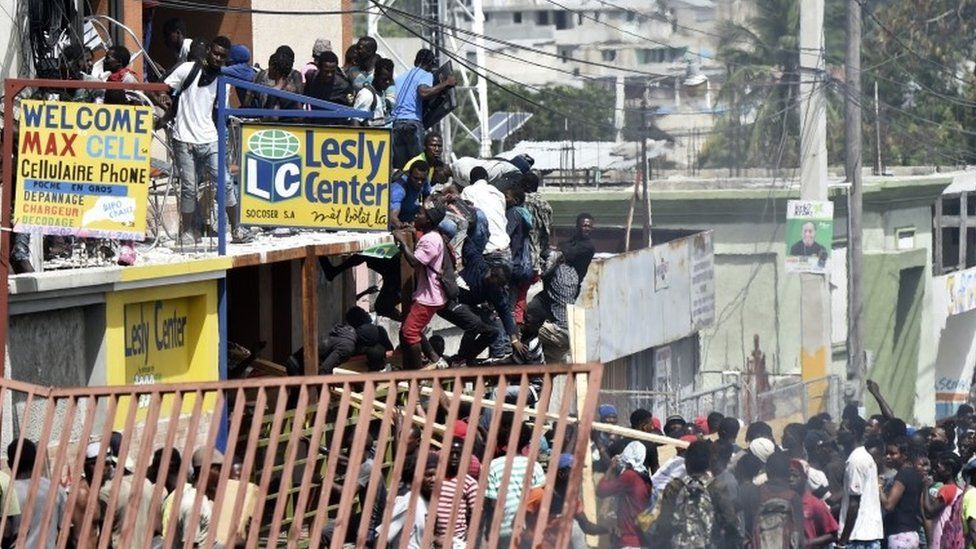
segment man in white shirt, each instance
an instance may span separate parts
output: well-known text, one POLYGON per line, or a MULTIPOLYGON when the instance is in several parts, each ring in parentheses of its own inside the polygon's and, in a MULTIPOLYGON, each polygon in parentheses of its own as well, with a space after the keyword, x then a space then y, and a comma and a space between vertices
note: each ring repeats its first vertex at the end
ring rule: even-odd
POLYGON ((840 515, 840 536, 836 546, 854 549, 880 549, 881 541, 884 536, 883 522, 879 494, 878 469, 874 459, 863 445, 863 437, 865 422, 859 416, 847 421, 844 426, 852 435, 854 448, 846 462, 844 478, 844 493, 840 515))
MULTIPOLYGON (((199 193, 198 173, 206 169, 212 181, 217 181, 218 145, 218 135, 213 115, 217 91, 217 80, 231 45, 228 37, 218 36, 210 44, 206 58, 201 63, 187 62, 178 66, 165 80, 172 93, 177 94, 179 103, 173 129, 174 155, 178 173, 182 183, 180 193, 181 232, 180 244, 193 246, 199 239, 195 225, 195 215, 199 193)), ((237 226, 237 199, 231 179, 225 174, 226 211, 233 228, 231 234, 234 243, 247 241, 247 234, 237 226)), ((171 99, 168 95, 162 97, 163 106, 167 106, 171 99)))
POLYGON ((372 116, 368 119, 356 119, 357 124, 372 127, 388 127, 386 103, 383 93, 392 82, 393 77, 392 73, 377 66, 372 83, 366 83, 357 91, 354 101, 353 108, 371 112, 372 116))
POLYGON ((489 239, 483 254, 487 256, 500 256, 508 259, 510 264, 511 253, 509 248, 510 240, 507 230, 506 203, 504 194, 497 188, 488 183, 488 173, 482 166, 477 166, 470 171, 470 184, 462 190, 461 197, 472 204, 483 212, 488 220, 489 230, 489 239))

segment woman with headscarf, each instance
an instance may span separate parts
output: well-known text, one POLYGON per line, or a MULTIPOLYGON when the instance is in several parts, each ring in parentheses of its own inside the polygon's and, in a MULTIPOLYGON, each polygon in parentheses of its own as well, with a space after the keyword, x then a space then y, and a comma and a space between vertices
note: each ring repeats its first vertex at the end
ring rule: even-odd
POLYGON ((651 492, 651 482, 645 465, 646 449, 642 443, 635 441, 627 445, 621 454, 612 459, 608 471, 596 488, 597 496, 603 498, 615 496, 617 501, 617 525, 612 546, 622 548, 642 546, 636 522, 637 516, 649 505, 651 492))

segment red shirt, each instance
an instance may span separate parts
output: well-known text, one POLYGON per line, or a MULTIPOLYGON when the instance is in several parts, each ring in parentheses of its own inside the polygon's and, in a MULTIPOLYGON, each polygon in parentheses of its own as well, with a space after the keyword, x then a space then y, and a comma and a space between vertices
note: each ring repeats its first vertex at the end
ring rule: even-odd
POLYGON ((649 506, 651 491, 651 484, 642 476, 630 469, 626 469, 618 476, 611 479, 609 475, 603 477, 596 488, 596 492, 599 497, 605 497, 616 496, 618 505, 617 510, 617 529, 619 533, 618 545, 640 547, 641 541, 636 529, 636 516, 649 506))
MULTIPOLYGON (((809 540, 828 534, 838 532, 839 526, 825 503, 811 494, 808 489, 803 495, 802 499, 804 520, 804 530, 806 539, 809 540)), ((814 546, 810 546, 819 548, 826 547, 827 543, 814 546)))

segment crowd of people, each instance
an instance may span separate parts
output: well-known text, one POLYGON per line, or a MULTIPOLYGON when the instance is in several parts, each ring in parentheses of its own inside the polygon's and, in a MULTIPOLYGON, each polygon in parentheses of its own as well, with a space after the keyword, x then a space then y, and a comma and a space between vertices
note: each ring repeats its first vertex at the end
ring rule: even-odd
POLYGON ((123 435, 115 431, 107 441, 90 443, 82 449, 85 455, 83 469, 75 479, 70 475, 55 480, 42 476, 32 480, 36 465, 41 465, 44 458, 36 444, 29 439, 15 440, 8 445, 6 457, 12 479, 0 472, 0 496, 6 504, 5 523, 0 542, 1 547, 97 547, 111 515, 111 530, 104 532, 110 547, 121 547, 125 529, 132 528, 132 546, 144 547, 144 539, 151 539, 152 547, 202 546, 212 534, 217 548, 243 546, 255 512, 254 505, 257 485, 241 480, 240 467, 232 467, 224 492, 225 501, 235 501, 239 491, 243 491, 245 503, 235 522, 231 508, 217 509, 214 505, 220 469, 224 462, 222 453, 214 448, 207 463, 207 448, 198 447, 187 464, 174 448, 166 462, 161 448, 156 451, 144 477, 137 477, 134 462, 131 457, 119 463, 123 435), (203 496, 197 505, 197 482, 205 468, 210 470, 203 496), (64 524, 69 528, 64 536, 60 530, 64 524), (89 505, 93 489, 95 506, 89 505), (168 468, 161 474, 160 469, 165 462, 168 468), (153 484, 160 478, 163 486, 153 484), (68 545, 58 542, 63 537, 68 545), (192 516, 196 505, 196 520, 192 516))
MULTIPOLYGON (((352 256, 336 266, 323 257, 320 263, 328 279, 361 262, 382 275, 383 283, 374 303, 377 314, 402 322, 400 338, 404 368, 444 367, 475 363, 487 349, 489 361, 527 363, 564 360, 568 345, 566 307, 575 300, 595 250, 590 238, 594 217, 580 213, 575 234, 555 248, 551 232, 552 209, 539 192, 540 178, 527 155, 493 159, 445 158, 443 138, 435 131, 425 131, 426 106, 456 84, 452 74, 435 81, 436 55, 428 48, 417 51, 413 68, 395 76, 393 62, 378 55, 375 38, 361 37, 339 58, 328 39, 316 39, 308 62, 297 66, 295 52, 285 44, 276 49, 263 69, 253 63, 248 48, 222 36, 206 39, 189 37, 184 21, 175 18, 163 24, 161 38, 177 61, 159 78, 169 89, 150 98, 165 112, 159 123, 170 131, 175 171, 179 176, 180 246, 197 247, 207 228, 200 205, 204 180, 217 181, 218 134, 212 114, 217 96, 217 78, 219 74, 369 112, 370 117, 327 121, 331 124, 390 127, 392 144, 389 226, 401 251, 393 257, 352 256), (460 328, 464 334, 458 350, 448 359, 430 345, 424 330, 436 314, 460 328), (413 283, 402 278, 401 261, 413 267, 413 283), (541 280, 543 289, 529 302, 529 287, 541 280)), ((75 45, 63 51, 61 79, 136 82, 142 79, 130 69, 131 54, 124 46, 112 46, 101 56, 75 45)), ((320 370, 330 371, 351 355, 375 344, 339 345, 349 326, 339 326, 321 346, 320 370)), ((242 106, 272 110, 306 109, 299 101, 239 87, 233 95, 242 106)), ((47 97, 54 100, 117 103, 133 101, 126 92, 90 90, 46 90, 47 97)), ((248 242, 252 234, 238 224, 238 188, 230 175, 219 187, 223 187, 231 243, 248 242)), ((29 235, 16 234, 11 258, 15 272, 30 272, 29 235)), ((133 243, 122 241, 117 260, 124 265, 136 261, 133 243)), ((55 239, 45 239, 56 256, 55 239)))
MULTIPOLYGON (((873 381, 867 385, 882 413, 863 419, 854 405, 846 406, 840 419, 819 413, 804 423, 788 423, 777 438, 769 424, 760 421, 747 425, 741 447, 740 420, 715 412, 690 422, 678 416, 668 417, 663 425, 646 410, 636 409, 630 416, 631 427, 690 443, 665 463, 658 463, 659 445, 594 432, 591 444, 595 469, 601 477, 596 488, 598 497, 608 498, 602 516, 616 516, 611 547, 696 548, 816 548, 899 549, 976 547, 976 418, 970 405, 961 405, 957 414, 925 427, 912 427, 896 416, 873 381)), ((600 421, 617 423, 617 408, 605 405, 599 408, 600 421)))

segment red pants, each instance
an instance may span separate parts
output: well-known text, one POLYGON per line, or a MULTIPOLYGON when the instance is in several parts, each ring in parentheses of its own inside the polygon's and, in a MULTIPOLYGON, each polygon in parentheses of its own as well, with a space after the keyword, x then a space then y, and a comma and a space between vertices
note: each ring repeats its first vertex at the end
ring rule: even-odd
POLYGON ((433 317, 443 306, 429 306, 414 302, 411 306, 408 313, 401 326, 401 340, 408 345, 415 345, 421 343, 423 331, 433 317))

